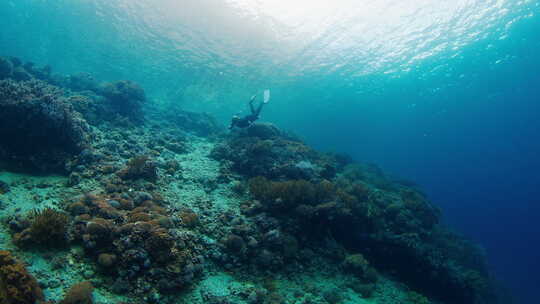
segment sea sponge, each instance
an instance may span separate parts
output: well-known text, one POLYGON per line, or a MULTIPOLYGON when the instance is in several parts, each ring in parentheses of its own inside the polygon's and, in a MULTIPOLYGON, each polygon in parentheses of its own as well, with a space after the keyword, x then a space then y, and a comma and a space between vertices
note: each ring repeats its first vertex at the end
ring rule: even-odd
POLYGON ((44 296, 35 278, 29 274, 23 264, 19 262, 7 251, 0 251, 0 304, 31 304, 43 301, 44 300, 44 296))
POLYGON ((59 304, 93 304, 93 298, 92 293, 94 288, 90 282, 82 282, 74 285, 70 288, 65 297, 59 304))

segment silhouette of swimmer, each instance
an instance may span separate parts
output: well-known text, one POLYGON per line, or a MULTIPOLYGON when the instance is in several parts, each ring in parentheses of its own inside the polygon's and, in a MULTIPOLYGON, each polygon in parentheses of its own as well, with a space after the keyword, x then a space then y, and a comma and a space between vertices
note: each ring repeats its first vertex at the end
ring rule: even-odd
POLYGON ((267 98, 262 102, 259 105, 256 109, 254 108, 253 103, 257 96, 258 95, 253 95, 250 100, 249 103, 251 114, 245 116, 245 117, 241 118, 235 114, 232 118, 231 123, 228 129, 232 129, 236 127, 239 128, 246 128, 248 127, 259 118, 259 115, 261 111, 264 104, 268 103, 268 99, 267 98))

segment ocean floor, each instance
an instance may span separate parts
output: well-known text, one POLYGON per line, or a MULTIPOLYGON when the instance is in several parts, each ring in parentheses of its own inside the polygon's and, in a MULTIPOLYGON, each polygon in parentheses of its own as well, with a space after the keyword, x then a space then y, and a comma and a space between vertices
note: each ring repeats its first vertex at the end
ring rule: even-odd
MULTIPOLYGON (((281 303, 341 303, 345 304, 408 303, 409 290, 406 286, 387 278, 381 278, 374 296, 368 299, 364 298, 350 287, 350 275, 342 274, 331 267, 307 267, 300 273, 278 272, 262 279, 256 275, 240 274, 228 271, 216 265, 209 265, 200 280, 192 285, 189 289, 173 297, 168 297, 169 303, 254 303, 250 295, 257 288, 272 285, 271 289, 281 297, 281 303)), ((236 182, 218 183, 219 163, 208 155, 216 144, 205 138, 191 136, 186 153, 176 154, 170 151, 168 156, 178 161, 182 169, 182 176, 164 175, 159 184, 164 198, 172 204, 168 208, 176 209, 186 207, 206 216, 205 222, 217 223, 219 215, 227 212, 238 213, 244 197, 233 190, 236 182)), ((60 301, 69 287, 75 282, 90 280, 96 288, 93 292, 95 303, 99 304, 138 301, 142 300, 113 294, 106 288, 102 288, 106 283, 93 261, 84 258, 83 248, 77 246, 64 250, 42 250, 23 251, 12 244, 9 229, 4 225, 0 225, 0 248, 16 252, 17 256, 25 262, 30 272, 36 277, 43 288, 47 299, 54 301, 60 301)), ((67 186, 68 178, 63 176, 35 176, 2 171, 0 175, 0 180, 8 184, 10 191, 0 195, 0 219, 48 207, 64 209, 62 203, 72 196, 89 191, 97 191, 97 182, 91 179, 86 180, 74 187, 67 186)), ((207 242, 215 243, 219 241, 207 236, 207 242)))

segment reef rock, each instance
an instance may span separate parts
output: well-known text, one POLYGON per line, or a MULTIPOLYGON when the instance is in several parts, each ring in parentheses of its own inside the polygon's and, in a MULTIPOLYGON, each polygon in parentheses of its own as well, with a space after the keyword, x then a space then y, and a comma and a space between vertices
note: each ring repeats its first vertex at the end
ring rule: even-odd
POLYGON ((281 135, 281 131, 273 124, 269 123, 254 123, 248 128, 247 129, 247 134, 250 136, 257 137, 264 140, 265 139, 270 139, 281 135))
POLYGON ((9 59, 2 57, 0 57, 0 79, 4 79, 10 77, 12 77, 11 76, 13 72, 13 68, 14 68, 12 63, 9 59))
POLYGON ((301 179, 314 180, 332 178, 336 170, 336 161, 327 155, 319 153, 300 141, 283 135, 276 127, 270 124, 256 124, 252 130, 229 138, 223 143, 215 147, 210 156, 217 160, 226 160, 232 162, 232 169, 238 173, 243 174, 249 177, 262 176, 272 179, 301 179))
POLYGON ((208 136, 217 134, 223 131, 222 129, 213 117, 208 114, 204 113, 200 113, 185 111, 175 111, 173 112, 167 113, 166 117, 168 121, 182 130, 186 131, 191 132, 199 136, 208 136))
POLYGON ((28 273, 24 265, 16 260, 14 258, 8 251, 0 251, 0 303, 13 304, 43 303, 44 295, 35 278, 28 273))
POLYGON ((146 100, 145 92, 141 86, 131 81, 123 80, 105 84, 102 89, 102 95, 106 97, 110 103, 110 106, 113 112, 125 117, 134 123, 142 123, 144 119, 142 108, 146 100))
POLYGON ((61 90, 42 81, 36 80, 18 82, 9 79, 0 81, 0 139, 0 160, 7 161, 20 169, 28 169, 42 171, 62 171, 67 160, 81 152, 89 144, 89 128, 85 120, 73 109, 68 101, 64 98, 61 90))

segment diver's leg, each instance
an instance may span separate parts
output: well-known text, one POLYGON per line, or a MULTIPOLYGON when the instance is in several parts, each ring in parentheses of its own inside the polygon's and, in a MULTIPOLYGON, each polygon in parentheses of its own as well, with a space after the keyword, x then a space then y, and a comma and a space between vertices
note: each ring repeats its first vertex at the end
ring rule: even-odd
POLYGON ((259 116, 260 113, 264 104, 265 103, 261 102, 254 113, 256 116, 259 116))
POLYGON ((250 100, 249 103, 250 109, 252 114, 255 114, 256 112, 253 106, 253 103, 256 97, 256 95, 253 95, 250 100))

